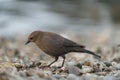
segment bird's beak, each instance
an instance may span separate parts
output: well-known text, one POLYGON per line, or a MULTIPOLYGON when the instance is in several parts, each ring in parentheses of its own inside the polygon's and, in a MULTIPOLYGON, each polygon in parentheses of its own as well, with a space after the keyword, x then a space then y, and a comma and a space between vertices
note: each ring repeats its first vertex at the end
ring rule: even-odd
POLYGON ((30 41, 29 40, 24 44, 26 45, 32 41, 30 41))

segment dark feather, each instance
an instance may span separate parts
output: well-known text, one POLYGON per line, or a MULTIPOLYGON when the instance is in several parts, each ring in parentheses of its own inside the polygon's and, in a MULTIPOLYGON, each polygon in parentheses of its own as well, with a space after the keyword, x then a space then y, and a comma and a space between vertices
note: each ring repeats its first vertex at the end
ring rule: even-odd
POLYGON ((85 46, 84 45, 80 45, 72 41, 65 38, 64 37, 64 41, 63 46, 68 47, 78 47, 85 48, 85 46))

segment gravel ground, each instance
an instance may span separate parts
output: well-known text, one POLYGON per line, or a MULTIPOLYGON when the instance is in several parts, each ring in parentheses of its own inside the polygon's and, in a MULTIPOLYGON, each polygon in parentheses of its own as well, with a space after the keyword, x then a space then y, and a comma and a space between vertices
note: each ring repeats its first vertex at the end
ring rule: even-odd
POLYGON ((54 64, 49 68, 47 67, 43 68, 40 66, 44 66, 51 62, 54 59, 49 56, 45 54, 37 48, 34 44, 24 45, 26 38, 20 37, 21 36, 14 38, 7 38, 1 37, 0 40, 0 80, 120 80, 120 58, 119 53, 120 55, 120 51, 119 47, 115 46, 109 47, 104 47, 104 50, 102 47, 98 47, 94 46, 91 48, 90 48, 98 54, 102 56, 102 58, 101 59, 97 59, 92 56, 93 55, 85 54, 73 53, 67 54, 67 58, 65 64, 66 65, 62 68, 57 68, 57 66, 61 65, 62 58, 61 60, 61 58, 54 64))

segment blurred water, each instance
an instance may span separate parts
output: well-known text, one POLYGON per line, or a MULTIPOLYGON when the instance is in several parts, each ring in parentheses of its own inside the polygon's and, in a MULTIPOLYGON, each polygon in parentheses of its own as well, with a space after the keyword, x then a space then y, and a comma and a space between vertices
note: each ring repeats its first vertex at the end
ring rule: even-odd
POLYGON ((66 32, 83 33, 87 34, 90 32, 94 31, 98 33, 107 34, 111 34, 114 30, 114 28, 110 18, 109 9, 105 6, 98 3, 96 3, 96 0, 92 0, 92 3, 89 2, 82 5, 90 5, 90 6, 94 7, 93 5, 95 1, 96 6, 99 6, 95 8, 99 11, 95 11, 99 13, 99 17, 100 17, 97 22, 97 19, 88 18, 92 16, 88 14, 90 13, 87 13, 87 10, 83 10, 81 8, 80 13, 81 14, 87 16, 89 16, 84 18, 79 17, 79 9, 80 8, 76 9, 77 7, 74 5, 64 4, 58 3, 53 5, 40 1, 25 1, 7 0, 1 0, 0 3, 0 34, 3 35, 8 35, 23 34, 36 30, 46 30, 60 32, 66 32), (82 11, 83 11, 85 12, 83 13, 82 11), (75 11, 77 12, 72 12, 75 11), (76 10, 74 10, 75 8, 76 10), (78 15, 76 15, 77 13, 78 15), (72 18, 71 16, 72 14, 72 18), (72 6, 74 7, 71 7, 72 6))
POLYGON ((3 34, 6 32, 11 35, 18 33, 22 33, 21 34, 25 32, 38 29, 38 28, 43 30, 44 29, 49 29, 49 27, 54 26, 52 27, 57 26, 55 27, 59 26, 62 26, 66 24, 68 20, 67 18, 66 18, 62 15, 52 12, 48 10, 49 8, 50 7, 46 4, 39 2, 40 3, 34 2, 21 2, 11 1, 3 2, 5 1, 1 2, 0 3, 0 26, 1 30, 0 28, 0 33, 3 34))

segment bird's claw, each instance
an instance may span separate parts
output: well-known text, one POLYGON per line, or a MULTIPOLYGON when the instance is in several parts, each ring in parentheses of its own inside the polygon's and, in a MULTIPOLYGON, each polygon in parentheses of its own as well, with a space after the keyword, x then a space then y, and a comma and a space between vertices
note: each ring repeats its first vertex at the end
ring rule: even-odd
POLYGON ((56 68, 62 68, 64 66, 59 66, 56 68))

